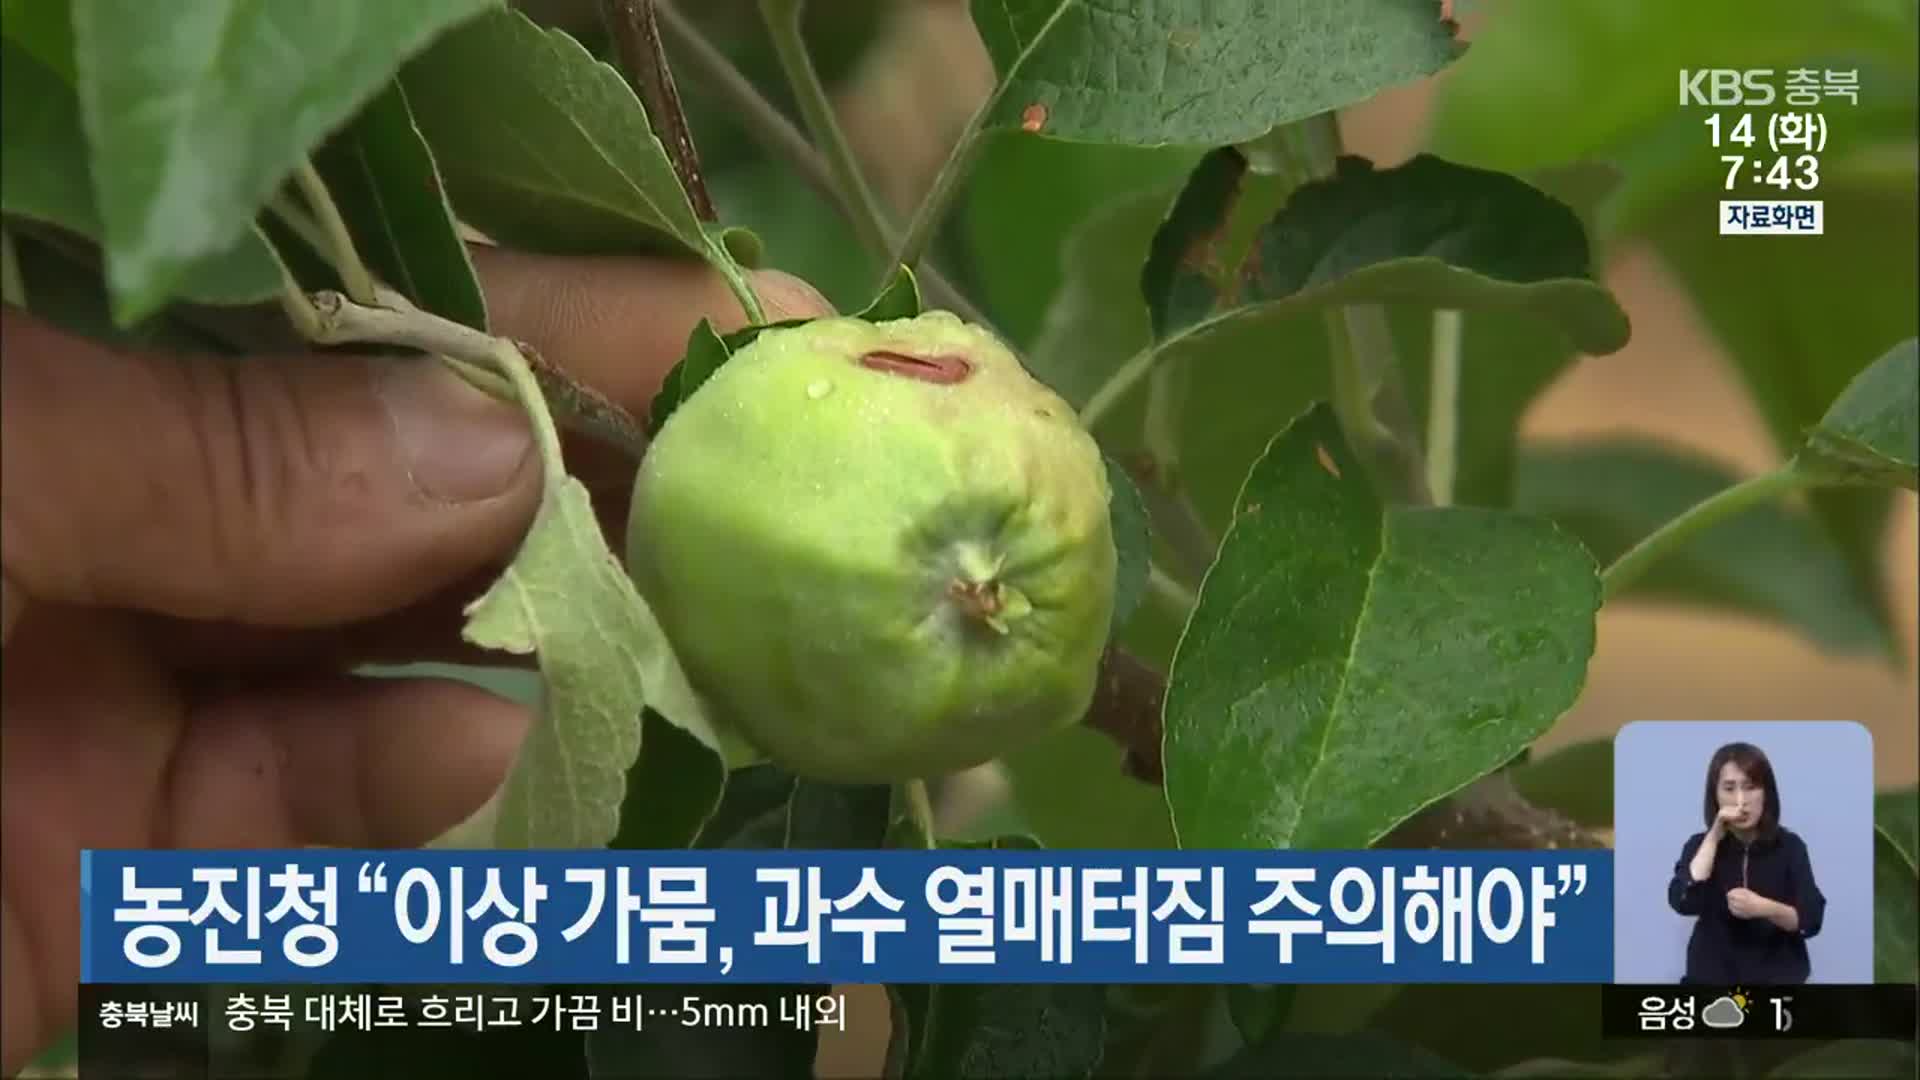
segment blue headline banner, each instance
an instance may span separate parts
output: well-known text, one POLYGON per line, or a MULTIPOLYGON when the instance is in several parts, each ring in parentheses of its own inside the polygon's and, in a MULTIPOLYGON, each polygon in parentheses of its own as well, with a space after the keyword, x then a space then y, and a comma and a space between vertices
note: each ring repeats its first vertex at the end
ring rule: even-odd
POLYGON ((82 860, 82 981, 109 983, 704 983, 1179 982, 1202 983, 1610 982, 1612 978, 1612 864, 1610 851, 1066 851, 988 850, 457 851, 455 850, 85 851, 82 860))

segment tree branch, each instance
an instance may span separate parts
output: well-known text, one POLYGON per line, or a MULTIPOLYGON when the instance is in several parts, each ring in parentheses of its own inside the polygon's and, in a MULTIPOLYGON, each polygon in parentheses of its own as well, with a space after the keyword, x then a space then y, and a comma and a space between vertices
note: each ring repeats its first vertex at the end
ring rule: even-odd
POLYGON ((803 32, 803 0, 760 0, 760 11, 791 90, 812 135, 815 149, 824 155, 831 170, 842 207, 862 245, 885 266, 891 250, 887 216, 868 185, 855 154, 842 131, 825 88, 808 53, 803 32))
POLYGON ((645 108, 654 133, 660 139, 699 220, 706 222, 718 221, 718 215, 703 178, 696 149, 665 54, 653 0, 600 0, 600 10, 628 82, 645 108))
MULTIPOLYGON (((670 3, 662 4, 658 15, 665 34, 673 40, 695 75, 732 108, 733 117, 756 140, 795 169, 807 183, 851 220, 851 213, 835 183, 831 167, 809 141, 757 88, 670 3)), ((915 270, 931 301, 968 322, 992 329, 990 321, 951 281, 930 258, 915 270)), ((889 244, 895 243, 895 231, 889 222, 887 229, 889 244)))
POLYGON ((1161 675, 1119 646, 1110 646, 1103 657, 1094 698, 1084 722, 1114 739, 1126 752, 1123 770, 1128 776, 1157 786, 1163 781, 1161 719, 1165 685, 1161 675))
MULTIPOLYGON (((1562 814, 1530 804, 1513 786, 1509 774, 1503 770, 1489 774, 1448 798, 1415 814, 1375 843, 1378 848, 1485 849, 1581 849, 1603 847, 1598 837, 1562 814)), ((1113 739, 1125 752, 1123 772, 1134 779, 1157 786, 1164 781, 1162 708, 1165 695, 1165 678, 1130 653, 1111 646, 1103 658, 1094 699, 1083 722, 1113 739)))

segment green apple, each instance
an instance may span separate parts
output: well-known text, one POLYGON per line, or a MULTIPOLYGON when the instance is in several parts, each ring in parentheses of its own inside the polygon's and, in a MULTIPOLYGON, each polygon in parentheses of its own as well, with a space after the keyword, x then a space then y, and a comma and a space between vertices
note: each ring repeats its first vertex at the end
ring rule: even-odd
POLYGON ((645 455, 635 481, 628 533, 628 568, 716 721, 731 727, 775 763, 800 775, 845 783, 881 783, 930 776, 983 763, 1034 737, 1080 720, 1091 701, 1113 611, 1116 567, 1107 475, 1100 450, 1067 403, 1030 375, 1010 349, 987 331, 942 311, 877 324, 843 316, 765 332, 725 363, 669 417, 645 455))

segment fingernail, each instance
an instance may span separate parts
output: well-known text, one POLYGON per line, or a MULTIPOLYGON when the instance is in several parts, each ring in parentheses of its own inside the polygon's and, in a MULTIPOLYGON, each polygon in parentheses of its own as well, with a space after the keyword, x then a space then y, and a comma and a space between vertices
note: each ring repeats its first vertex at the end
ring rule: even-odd
POLYGON ((389 414, 402 460, 416 488, 425 495, 449 503, 465 503, 498 496, 508 490, 533 449, 532 434, 523 412, 468 385, 438 361, 422 358, 388 360, 377 379, 377 393, 389 414))

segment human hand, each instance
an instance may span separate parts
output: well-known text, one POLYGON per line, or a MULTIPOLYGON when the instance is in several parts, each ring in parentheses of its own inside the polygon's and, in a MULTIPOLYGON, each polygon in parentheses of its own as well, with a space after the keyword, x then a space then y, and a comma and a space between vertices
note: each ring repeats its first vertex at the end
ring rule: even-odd
POLYGON ((1741 812, 1738 807, 1721 807, 1715 817, 1712 826, 1712 830, 1716 836, 1721 836, 1727 833, 1731 828, 1741 817, 1741 812))
MULTIPOLYGON (((328 356, 223 358, 131 354, 70 336, 14 308, 0 309, 0 636, 6 655, 0 722, 0 1073, 12 1075, 73 1022, 78 971, 78 853, 81 848, 416 847, 470 816, 502 782, 530 720, 520 707, 458 681, 355 677, 353 665, 431 660, 514 663, 460 642, 461 610, 511 558, 539 503, 541 473, 523 412, 471 390, 431 359, 328 356)), ((701 316, 729 330, 744 320, 719 278, 695 263, 542 257, 480 247, 473 252, 497 332, 521 340, 640 417, 701 316)), ((600 445, 569 442, 570 467, 588 486, 618 552, 633 461, 600 445)), ((755 280, 772 320, 828 313, 820 295, 789 276, 761 273, 755 280)))
POLYGON ((1730 889, 1727 894, 1727 902, 1730 913, 1739 918, 1748 919, 1759 917, 1766 917, 1774 906, 1774 902, 1745 887, 1730 889))

